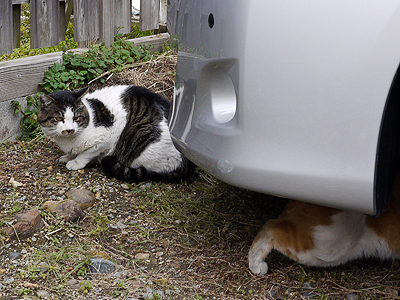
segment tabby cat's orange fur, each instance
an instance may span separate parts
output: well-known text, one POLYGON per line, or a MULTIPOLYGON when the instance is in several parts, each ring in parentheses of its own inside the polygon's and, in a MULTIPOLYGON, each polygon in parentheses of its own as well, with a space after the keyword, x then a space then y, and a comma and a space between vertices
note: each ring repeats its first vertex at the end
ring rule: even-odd
POLYGON ((264 260, 273 249, 277 250, 301 264, 312 266, 334 266, 342 264, 350 260, 366 257, 375 257, 383 259, 400 258, 400 175, 397 175, 392 198, 385 212, 378 217, 370 217, 360 213, 346 211, 295 201, 290 201, 285 210, 276 220, 269 220, 258 233, 250 249, 248 258, 251 271, 256 274, 262 275, 268 272, 268 265, 264 260))

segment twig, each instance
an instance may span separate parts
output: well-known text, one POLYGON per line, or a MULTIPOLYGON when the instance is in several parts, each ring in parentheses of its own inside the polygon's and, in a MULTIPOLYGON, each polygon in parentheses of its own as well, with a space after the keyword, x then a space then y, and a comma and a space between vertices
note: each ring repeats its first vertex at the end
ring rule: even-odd
POLYGON ((45 235, 45 237, 48 241, 49 240, 51 239, 47 236, 49 236, 62 230, 64 228, 60 227, 62 228, 59 228, 45 235))

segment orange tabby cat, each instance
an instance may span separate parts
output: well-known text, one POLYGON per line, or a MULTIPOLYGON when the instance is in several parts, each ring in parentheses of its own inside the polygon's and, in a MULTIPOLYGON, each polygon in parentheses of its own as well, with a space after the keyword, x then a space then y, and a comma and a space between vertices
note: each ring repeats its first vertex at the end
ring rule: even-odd
POLYGON ((346 211, 295 201, 290 201, 285 210, 276 220, 269 220, 258 233, 250 249, 248 257, 250 270, 254 273, 260 275, 267 274, 268 266, 264 260, 274 248, 294 260, 302 264, 312 266, 334 266, 342 264, 350 260, 366 257, 375 257, 383 259, 400 258, 400 175, 398 175, 395 184, 392 199, 385 212, 378 217, 370 217, 360 213, 346 211))

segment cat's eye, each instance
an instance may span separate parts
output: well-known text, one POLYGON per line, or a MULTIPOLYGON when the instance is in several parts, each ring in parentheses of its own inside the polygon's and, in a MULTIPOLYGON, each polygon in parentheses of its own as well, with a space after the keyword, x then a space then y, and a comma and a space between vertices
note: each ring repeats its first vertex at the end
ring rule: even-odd
POLYGON ((61 122, 65 119, 64 118, 60 116, 55 118, 56 120, 57 121, 61 122))
POLYGON ((80 116, 76 116, 78 117, 74 117, 73 120, 76 122, 78 122, 82 120, 82 117, 80 116))

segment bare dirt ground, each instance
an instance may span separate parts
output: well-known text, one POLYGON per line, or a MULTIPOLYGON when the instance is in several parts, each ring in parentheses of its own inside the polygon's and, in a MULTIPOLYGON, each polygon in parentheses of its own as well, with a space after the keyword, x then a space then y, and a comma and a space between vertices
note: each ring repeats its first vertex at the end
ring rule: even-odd
MULTIPOLYGON (((310 268, 299 265, 277 253, 272 253, 267 259, 270 269, 266 276, 253 276, 247 266, 247 252, 256 233, 267 219, 276 217, 284 208, 285 200, 229 186, 199 170, 193 180, 179 184, 155 183, 127 184, 105 177, 97 166, 87 168, 83 171, 68 171, 57 159, 62 154, 55 144, 45 139, 40 141, 7 143, 0 145, 0 299, 106 299, 335 299, 399 299, 398 294, 400 287, 400 268, 398 262, 383 262, 372 260, 357 261, 338 268, 310 268), (96 204, 85 211, 85 217, 76 223, 66 222, 48 213, 41 213, 47 225, 31 238, 17 240, 9 239, 4 231, 14 219, 16 214, 34 208, 40 209, 46 200, 64 199, 66 191, 72 188, 85 188, 96 194, 96 204), (116 270, 110 274, 98 275, 91 273, 88 267, 93 256, 105 257, 115 264, 116 270), (10 184, 11 178, 24 185, 16 187, 10 184), (22 253, 19 258, 13 258, 9 255, 14 252, 22 253), (39 266, 44 263, 48 266, 47 270, 40 270, 39 266), (74 278, 79 285, 69 284, 74 278)), ((123 72, 109 79, 108 83, 128 83, 146 86, 155 91, 163 93, 167 98, 172 99, 175 58, 170 57, 123 72)))

